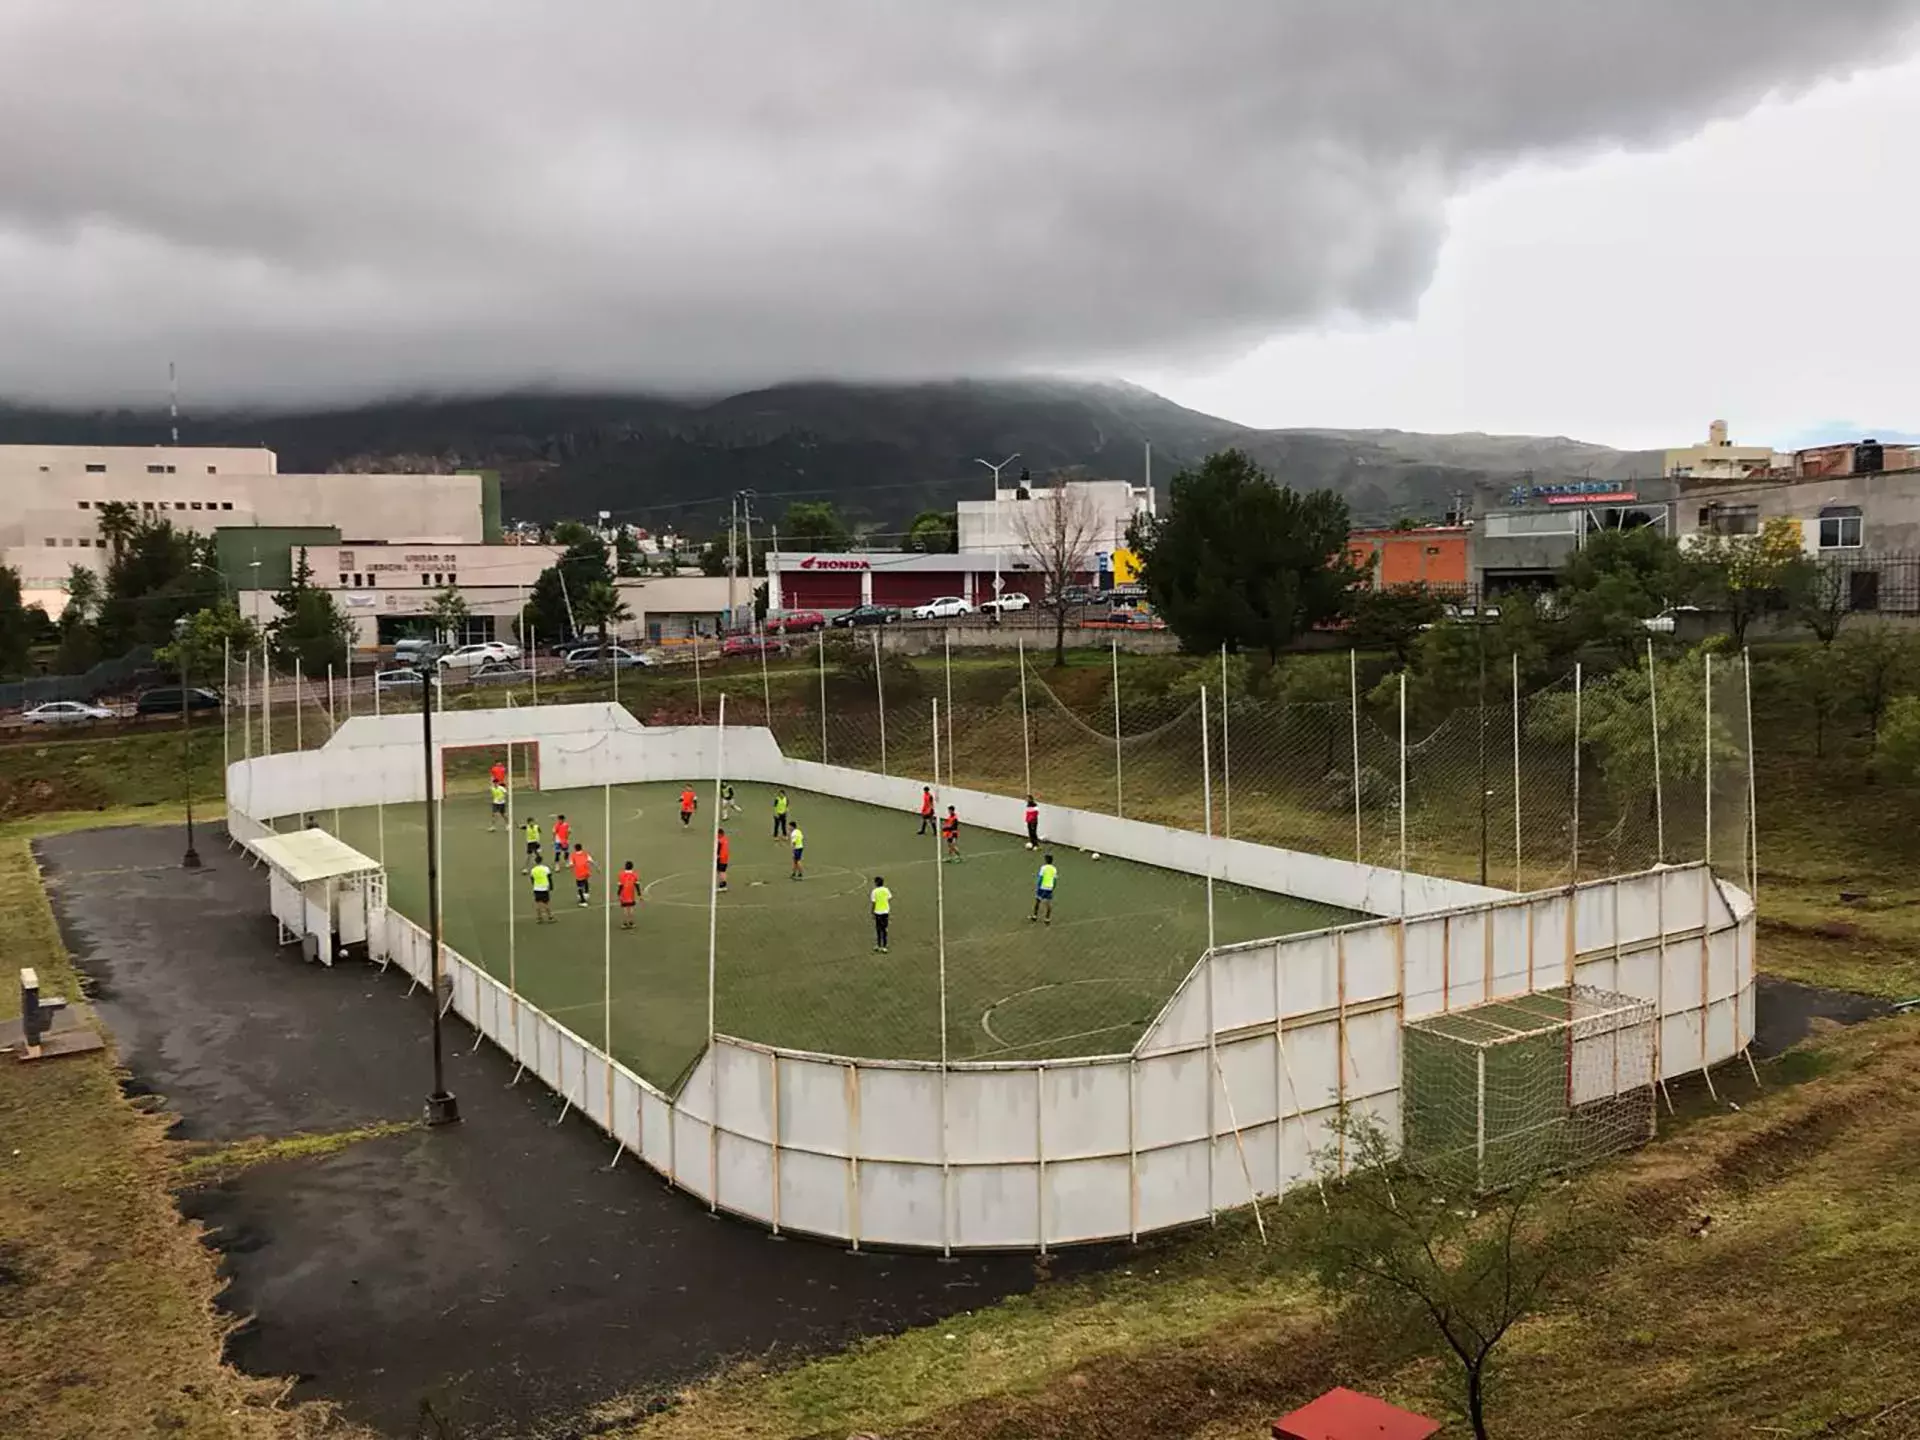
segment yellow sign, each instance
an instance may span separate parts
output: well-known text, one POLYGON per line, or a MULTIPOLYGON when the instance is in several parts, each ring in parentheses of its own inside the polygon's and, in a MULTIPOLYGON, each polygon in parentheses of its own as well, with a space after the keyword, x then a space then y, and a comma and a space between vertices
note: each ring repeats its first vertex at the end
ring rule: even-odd
POLYGON ((1112 566, 1113 582, 1117 585, 1129 585, 1138 583, 1142 567, 1140 560, 1133 552, 1124 548, 1117 548, 1112 553, 1112 566))

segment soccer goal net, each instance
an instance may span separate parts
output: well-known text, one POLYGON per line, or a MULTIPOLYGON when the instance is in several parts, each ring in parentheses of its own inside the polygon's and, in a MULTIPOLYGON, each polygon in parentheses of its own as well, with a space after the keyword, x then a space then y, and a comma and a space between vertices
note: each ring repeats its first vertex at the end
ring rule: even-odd
POLYGON ((1405 1027, 1403 1051, 1403 1145, 1407 1162, 1445 1184, 1485 1193, 1540 1175, 1582 1166, 1648 1139, 1655 1124, 1655 1006, 1650 1002, 1585 986, 1567 986, 1414 1020, 1405 1027))
POLYGON ((510 787, 515 792, 540 789, 540 741, 516 741, 485 744, 440 747, 441 773, 444 794, 450 796, 461 794, 485 794, 490 786, 494 767, 503 764, 510 773, 510 787))

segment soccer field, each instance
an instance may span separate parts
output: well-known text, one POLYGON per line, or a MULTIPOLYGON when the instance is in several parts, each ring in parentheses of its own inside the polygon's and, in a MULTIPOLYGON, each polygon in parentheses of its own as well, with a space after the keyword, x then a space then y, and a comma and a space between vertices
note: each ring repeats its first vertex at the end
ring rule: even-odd
MULTIPOLYGON (((1060 874, 1051 926, 1030 921, 1040 857, 1015 836, 963 828, 959 863, 938 863, 935 836, 918 836, 918 817, 817 794, 789 791, 791 819, 806 831, 806 878, 792 881, 788 842, 772 836, 772 788, 737 785, 740 814, 724 821, 732 844, 729 890, 720 895, 715 929, 717 1030, 749 1041, 867 1058, 937 1060, 941 1054, 939 917, 944 912, 948 1052, 951 1058, 1024 1060, 1120 1052, 1130 1047, 1207 946, 1206 884, 1199 876, 1072 851, 1055 852, 1060 874), (890 953, 876 955, 867 894, 879 874, 894 893, 890 953)), ((706 783, 692 825, 680 824, 677 783, 514 794, 514 827, 490 831, 486 796, 457 790, 444 801, 442 885, 446 943, 566 1025, 665 1089, 673 1089, 705 1046, 713 786, 706 783), (554 817, 563 812, 596 861, 591 906, 578 907, 570 874, 555 873, 553 924, 536 924, 520 826, 531 813, 551 859, 554 817), (633 930, 622 930, 619 906, 606 913, 614 875, 627 859, 640 870, 643 897, 633 930), (610 967, 611 1023, 602 999, 610 967)), ((385 854, 391 906, 424 926, 427 920, 424 806, 339 811, 338 834, 368 854, 385 854)), ((1215 935, 1220 944, 1310 930, 1362 917, 1337 907, 1221 884, 1214 888, 1215 935)))

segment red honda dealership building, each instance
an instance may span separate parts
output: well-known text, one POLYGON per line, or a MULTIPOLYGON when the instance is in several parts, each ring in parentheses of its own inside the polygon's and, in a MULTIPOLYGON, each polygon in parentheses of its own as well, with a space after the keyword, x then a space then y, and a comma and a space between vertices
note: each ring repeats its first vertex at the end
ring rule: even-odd
POLYGON ((996 554, 926 554, 878 551, 846 553, 767 553, 769 609, 837 611, 868 603, 907 607, 958 594, 976 606, 994 597, 996 574, 1002 581, 1002 594, 1021 590, 1038 602, 1044 592, 1044 579, 1031 556, 996 554))

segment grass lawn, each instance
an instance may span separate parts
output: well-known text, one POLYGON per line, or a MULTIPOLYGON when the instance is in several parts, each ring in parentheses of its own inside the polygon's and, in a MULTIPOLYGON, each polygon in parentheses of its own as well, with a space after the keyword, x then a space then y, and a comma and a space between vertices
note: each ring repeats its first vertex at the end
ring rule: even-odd
MULTIPOLYGON (((1207 946, 1206 884, 1198 876, 1064 850, 1052 924, 1031 921, 1038 855, 1012 835, 963 830, 961 862, 942 864, 914 816, 817 794, 790 792, 791 816, 806 832, 806 879, 793 881, 788 843, 771 835, 772 789, 739 785, 729 882, 716 913, 716 1025, 720 1032, 765 1043, 876 1058, 940 1058, 940 915, 944 909, 949 1055, 960 1059, 1029 1059, 1126 1050, 1207 946), (874 875, 885 875, 894 897, 889 953, 875 954, 868 896, 874 875)), ((608 798, 593 790, 514 794, 517 814, 537 816, 549 849, 555 815, 564 813, 599 864, 590 908, 577 907, 571 880, 556 877, 554 924, 536 924, 519 831, 491 830, 484 796, 457 790, 445 803, 443 887, 447 943, 594 1042, 603 1036, 603 965, 611 954, 613 1052, 655 1083, 672 1086, 705 1046, 712 787, 690 827, 679 822, 677 784, 617 786, 608 798), (609 912, 610 876, 628 858, 640 869, 644 898, 630 932, 609 912)), ((426 920, 424 806, 340 812, 340 835, 368 853, 379 853, 383 826, 391 904, 423 925, 426 920)), ((1213 927, 1220 943, 1298 932, 1358 918, 1336 907, 1217 884, 1213 927)))

